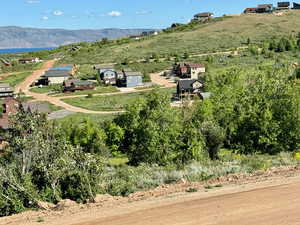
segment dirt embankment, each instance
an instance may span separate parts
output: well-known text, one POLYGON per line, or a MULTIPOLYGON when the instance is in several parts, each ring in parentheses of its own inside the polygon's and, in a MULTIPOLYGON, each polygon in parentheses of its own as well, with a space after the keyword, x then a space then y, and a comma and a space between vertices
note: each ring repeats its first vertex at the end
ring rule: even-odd
POLYGON ((198 182, 190 183, 184 180, 180 180, 177 184, 168 185, 164 185, 152 190, 134 193, 127 197, 114 197, 107 195, 99 195, 95 198, 95 202, 83 205, 75 203, 69 200, 65 200, 56 205, 43 204, 40 206, 49 209, 37 212, 26 212, 22 214, 4 218, 0 218, 0 225, 8 224, 13 225, 25 224, 70 225, 68 224, 85 225, 108 224, 115 225, 130 225, 134 224, 141 225, 166 224, 170 225, 189 224, 196 225, 201 224, 220 224, 224 225, 245 224, 264 224, 289 225, 300 224, 300 216, 299 212, 300 204, 300 197, 299 193, 300 183, 300 167, 290 166, 291 167, 276 168, 266 171, 262 171, 251 174, 236 174, 210 180, 206 182, 198 182))

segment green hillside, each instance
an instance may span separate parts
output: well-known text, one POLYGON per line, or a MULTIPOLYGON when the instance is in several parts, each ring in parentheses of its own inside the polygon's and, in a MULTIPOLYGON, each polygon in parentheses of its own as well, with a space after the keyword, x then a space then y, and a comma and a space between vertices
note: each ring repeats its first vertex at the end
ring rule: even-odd
POLYGON ((153 53, 162 56, 172 56, 181 55, 188 51, 189 54, 198 53, 202 53, 222 50, 239 47, 246 44, 248 37, 253 42, 264 40, 273 36, 284 35, 300 32, 300 26, 298 26, 300 19, 300 11, 293 11, 287 12, 282 16, 278 16, 270 14, 241 15, 241 16, 217 18, 206 24, 193 24, 180 27, 176 30, 162 33, 157 36, 147 37, 137 41, 136 40, 122 39, 116 40, 112 43, 104 44, 100 42, 89 43, 83 43, 83 47, 79 50, 75 51, 69 51, 62 61, 66 63, 72 63, 87 64, 111 62, 119 62, 125 59, 135 60, 150 57, 153 53))

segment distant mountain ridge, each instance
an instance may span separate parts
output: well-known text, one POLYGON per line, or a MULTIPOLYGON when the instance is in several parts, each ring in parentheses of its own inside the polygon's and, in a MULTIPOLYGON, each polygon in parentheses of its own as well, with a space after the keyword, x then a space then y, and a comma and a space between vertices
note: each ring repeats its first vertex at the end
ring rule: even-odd
POLYGON ((121 37, 129 35, 137 35, 145 31, 149 31, 152 29, 119 29, 115 28, 94 30, 90 29, 80 30, 50 29, 27 28, 12 26, 8 26, 6 27, 0 27, 0 49, 11 48, 34 48, 57 47, 63 45, 79 42, 86 42, 95 41, 104 38, 114 38, 121 37))

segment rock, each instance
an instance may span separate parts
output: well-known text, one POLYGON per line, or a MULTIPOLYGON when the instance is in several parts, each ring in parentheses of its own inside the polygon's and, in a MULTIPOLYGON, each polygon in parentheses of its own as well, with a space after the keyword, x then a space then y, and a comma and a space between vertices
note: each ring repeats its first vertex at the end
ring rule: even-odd
POLYGON ((186 184, 188 182, 183 178, 182 178, 178 180, 177 183, 178 184, 186 184))
POLYGON ((104 195, 96 195, 94 199, 94 203, 101 203, 110 201, 114 201, 114 197, 110 195, 106 194, 104 195))
POLYGON ((56 206, 54 204, 46 202, 39 201, 38 203, 37 201, 37 206, 39 209, 46 210, 50 210, 54 208, 56 206))
POLYGON ((55 207, 55 210, 62 210, 66 208, 70 208, 76 206, 77 204, 76 202, 68 199, 64 200, 62 200, 57 203, 55 207))

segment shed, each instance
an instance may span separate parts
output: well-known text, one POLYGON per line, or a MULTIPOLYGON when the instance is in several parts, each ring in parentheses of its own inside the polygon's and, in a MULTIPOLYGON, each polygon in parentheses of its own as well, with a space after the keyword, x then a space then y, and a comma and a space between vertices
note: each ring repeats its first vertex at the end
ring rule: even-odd
POLYGON ((127 87, 131 87, 142 86, 143 84, 143 74, 139 72, 126 72, 125 75, 125 86, 127 87))
POLYGON ((199 96, 202 100, 209 99, 211 97, 211 93, 209 92, 203 92, 199 94, 199 96))

